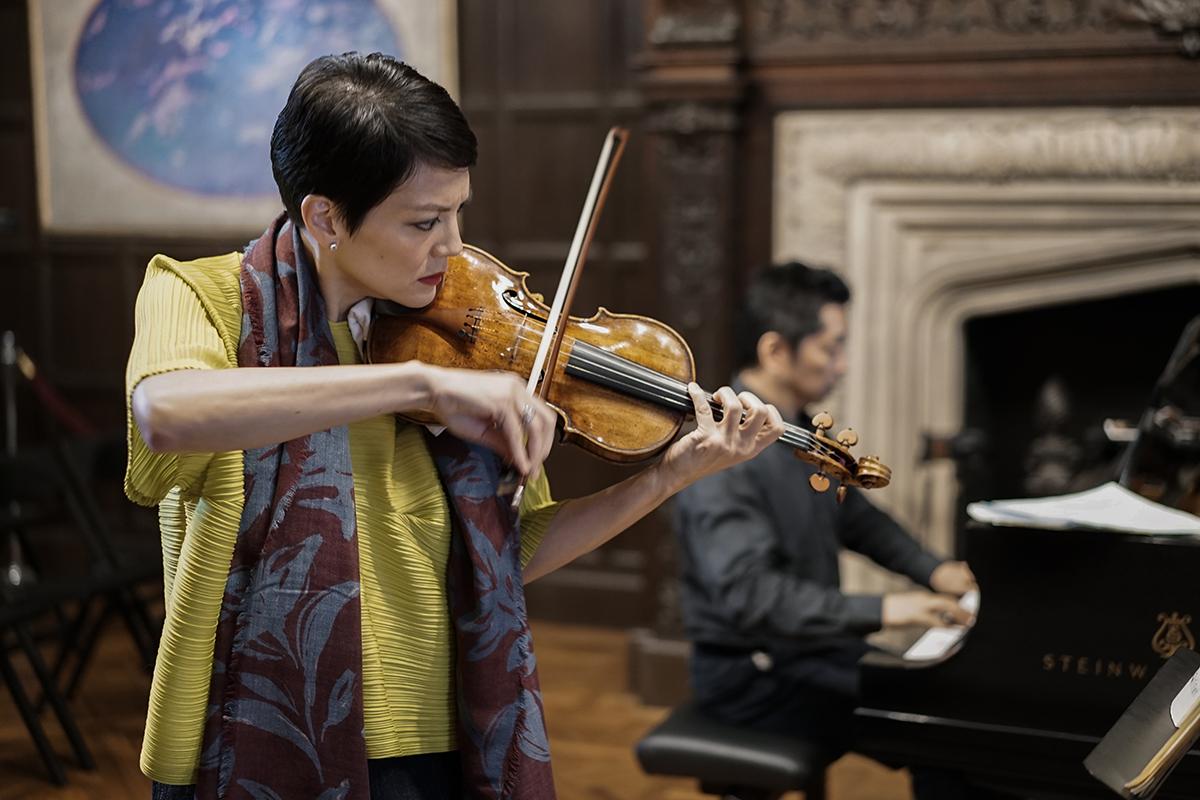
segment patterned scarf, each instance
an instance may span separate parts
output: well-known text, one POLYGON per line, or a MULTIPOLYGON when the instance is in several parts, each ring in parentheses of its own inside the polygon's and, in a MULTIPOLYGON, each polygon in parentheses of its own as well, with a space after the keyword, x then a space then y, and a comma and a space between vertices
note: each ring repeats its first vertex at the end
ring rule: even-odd
POLYGON ((502 475, 501 463, 492 451, 443 434, 426 438, 449 498, 456 530, 451 541, 447 585, 449 607, 455 630, 458 745, 462 756, 464 794, 469 798, 528 800, 551 800, 555 797, 541 697, 525 606, 518 520, 507 497, 498 497, 496 489, 502 475))
MULTIPOLYGON (((196 792, 197 798, 316 798, 320 800, 366 800, 370 797, 362 706, 362 636, 357 534, 348 427, 341 426, 244 453, 245 502, 216 631, 213 670, 196 792)), ((454 528, 447 591, 457 644, 456 671, 460 752, 464 775, 464 795, 471 800, 553 800, 554 790, 521 576, 518 520, 495 494, 501 468, 495 455, 444 434, 430 440, 435 462, 449 497, 454 528)), ((292 224, 282 215, 245 250, 240 277, 243 313, 238 362, 240 367, 337 365, 338 359, 315 271, 292 224)))

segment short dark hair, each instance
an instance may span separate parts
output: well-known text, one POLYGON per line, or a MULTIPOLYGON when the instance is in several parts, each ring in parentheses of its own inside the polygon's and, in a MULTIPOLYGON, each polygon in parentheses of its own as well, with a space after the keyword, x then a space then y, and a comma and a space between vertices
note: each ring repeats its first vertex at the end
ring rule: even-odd
POLYGON ((319 57, 307 65, 299 75, 275 124, 271 141, 271 164, 282 200, 294 225, 303 226, 299 205, 307 194, 328 196, 352 235, 358 228, 367 214, 413 174, 419 163, 452 169, 472 167, 476 162, 477 140, 459 107, 445 89, 393 57, 380 53, 365 55, 353 52, 319 57))
POLYGON ((819 314, 821 307, 829 303, 844 304, 850 300, 849 286, 831 270, 812 267, 796 260, 759 269, 750 281, 734 331, 734 353, 738 370, 754 366, 758 363, 757 346, 761 336, 771 330, 779 333, 794 347, 804 338, 820 331, 822 326, 819 314))

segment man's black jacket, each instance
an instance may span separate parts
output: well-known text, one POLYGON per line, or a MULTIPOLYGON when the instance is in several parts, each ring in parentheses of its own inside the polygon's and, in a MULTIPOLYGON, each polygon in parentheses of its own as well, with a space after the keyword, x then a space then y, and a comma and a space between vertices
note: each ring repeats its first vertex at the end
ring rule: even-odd
POLYGON ((867 501, 859 490, 850 489, 843 505, 837 505, 833 489, 821 495, 811 490, 807 479, 816 470, 794 456, 790 447, 775 443, 756 458, 699 481, 681 492, 674 501, 675 525, 681 548, 683 618, 688 636, 694 642, 727 647, 812 652, 849 646, 881 627, 881 596, 845 595, 840 590, 839 551, 843 546, 863 554, 882 566, 926 586, 940 560, 925 550, 890 517, 867 501))

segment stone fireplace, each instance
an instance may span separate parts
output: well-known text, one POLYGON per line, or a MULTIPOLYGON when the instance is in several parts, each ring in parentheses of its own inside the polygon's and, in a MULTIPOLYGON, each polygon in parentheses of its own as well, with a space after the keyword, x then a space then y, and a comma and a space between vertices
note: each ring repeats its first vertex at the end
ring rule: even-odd
MULTIPOLYGON (((830 405, 839 425, 858 429, 861 454, 879 454, 895 471, 894 485, 872 495, 934 550, 953 552, 958 485, 952 463, 920 461, 923 433, 954 434, 965 422, 966 351, 964 327, 969 320, 1017 311, 1200 284, 1200 112, 1187 109, 1085 109, 789 112, 776 117, 773 254, 776 259, 795 257, 838 269, 852 284, 850 373, 830 405)), ((896 584, 851 556, 844 572, 848 590, 883 592, 896 584)))
POLYGON ((1195 283, 970 318, 965 325, 965 434, 952 444, 959 462, 960 506, 975 500, 999 497, 1043 496, 1082 491, 1119 477, 1130 439, 1168 360, 1189 322, 1200 314, 1200 283, 1195 283))

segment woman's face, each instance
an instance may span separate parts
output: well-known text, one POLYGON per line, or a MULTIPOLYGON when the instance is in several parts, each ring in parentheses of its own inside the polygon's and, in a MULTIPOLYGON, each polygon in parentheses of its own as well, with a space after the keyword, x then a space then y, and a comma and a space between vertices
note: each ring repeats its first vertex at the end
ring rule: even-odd
POLYGON ((449 169, 419 164, 410 178, 367 214, 358 230, 352 235, 347 235, 339 220, 332 221, 337 249, 321 249, 333 269, 333 284, 325 296, 340 320, 351 305, 364 297, 383 298, 411 307, 422 307, 433 301, 449 258, 462 251, 460 213, 471 195, 469 169, 449 169))

